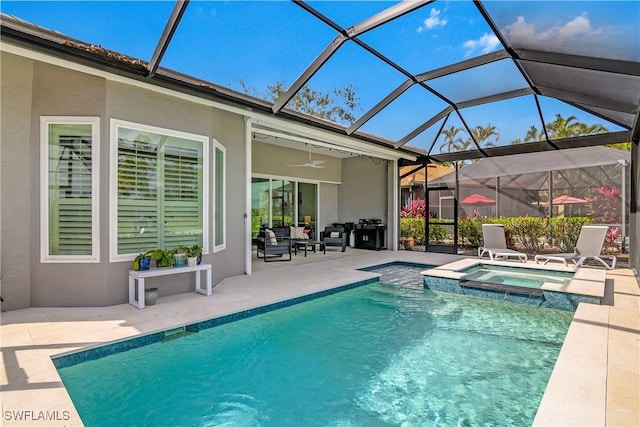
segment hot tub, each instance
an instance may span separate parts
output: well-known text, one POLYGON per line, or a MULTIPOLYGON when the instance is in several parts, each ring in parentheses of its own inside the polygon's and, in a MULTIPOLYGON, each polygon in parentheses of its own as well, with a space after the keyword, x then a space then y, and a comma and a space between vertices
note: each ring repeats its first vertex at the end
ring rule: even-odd
POLYGON ((475 297, 493 299, 543 307, 574 311, 580 302, 599 304, 604 296, 604 288, 606 271, 597 269, 581 268, 574 270, 570 268, 542 266, 531 263, 524 264, 505 261, 490 261, 471 259, 466 259, 423 271, 424 287, 434 291, 455 293, 475 297))

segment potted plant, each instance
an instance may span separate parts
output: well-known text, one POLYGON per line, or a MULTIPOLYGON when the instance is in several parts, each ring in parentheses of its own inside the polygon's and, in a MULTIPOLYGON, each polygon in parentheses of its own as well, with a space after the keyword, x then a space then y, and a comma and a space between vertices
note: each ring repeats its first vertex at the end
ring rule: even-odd
POLYGON ((404 249, 407 250, 413 250, 414 244, 414 238, 412 237, 405 237, 403 243, 404 249))
POLYGON ((190 266, 195 266, 199 264, 198 259, 198 257, 200 253, 199 246, 195 245, 187 249, 187 265, 190 266))
POLYGON ((159 248, 148 251, 146 255, 148 255, 151 259, 155 261, 157 267, 168 267, 174 264, 174 260, 171 251, 164 249, 159 248))
POLYGON ((132 269, 135 271, 140 271, 149 270, 150 264, 150 257, 146 254, 142 254, 142 253, 138 255, 137 255, 132 264, 132 269))
POLYGON ((191 258, 195 258, 195 263, 193 264, 189 260, 189 265, 198 265, 201 263, 202 257, 202 247, 196 244, 196 245, 191 246, 188 250, 188 257, 191 258))
POLYGON ((181 245, 177 247, 173 251, 172 255, 174 260, 174 266, 177 267, 183 267, 187 265, 187 258, 189 249, 185 246, 181 245))

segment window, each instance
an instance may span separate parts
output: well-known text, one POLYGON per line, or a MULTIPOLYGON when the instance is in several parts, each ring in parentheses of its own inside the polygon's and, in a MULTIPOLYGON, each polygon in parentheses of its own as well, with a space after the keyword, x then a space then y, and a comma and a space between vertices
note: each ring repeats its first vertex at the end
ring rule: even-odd
POLYGON ((189 246, 199 244, 207 252, 208 219, 208 137, 201 136, 111 119, 111 195, 111 261, 132 259, 136 254, 155 248, 172 249, 180 245, 189 246))
POLYGON ((99 117, 41 117, 41 245, 41 262, 99 262, 98 171, 99 133, 99 117))
POLYGON ((215 164, 214 187, 215 213, 214 240, 214 252, 225 249, 226 245, 226 218, 225 214, 226 206, 225 181, 226 171, 226 149, 216 141, 214 141, 214 151, 215 155, 214 160, 215 164))

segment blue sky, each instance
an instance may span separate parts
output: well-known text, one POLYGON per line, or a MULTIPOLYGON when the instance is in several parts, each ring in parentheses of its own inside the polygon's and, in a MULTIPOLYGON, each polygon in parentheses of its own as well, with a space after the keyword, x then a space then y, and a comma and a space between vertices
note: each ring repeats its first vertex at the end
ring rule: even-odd
MULTIPOLYGON (((336 35, 335 31, 289 1, 191 1, 161 65, 200 78, 238 90, 241 80, 261 96, 265 87, 278 81, 292 83, 336 35)), ((523 2, 490 1, 483 3, 512 44, 525 36, 532 46, 543 50, 549 47, 570 53, 600 56, 640 62, 640 2, 553 1, 523 2)), ((361 36, 362 40, 414 75, 502 48, 472 2, 440 0, 361 36)), ((55 2, 2 1, 0 7, 3 12, 57 31, 72 37, 145 60, 149 61, 174 5, 173 1, 55 2)), ((364 113, 407 78, 349 41, 340 48, 325 66, 308 84, 323 91, 352 84, 361 98, 362 110, 357 115, 364 113)), ((445 103, 423 90, 408 92, 382 114, 364 126, 362 130, 393 139, 399 139, 442 109, 445 103)), ((509 64, 504 63, 482 73, 467 72, 464 80, 453 77, 431 83, 454 100, 464 100, 484 95, 494 89, 507 90, 523 87, 524 81, 509 64)), ((502 144, 523 136, 528 128, 537 121, 537 111, 530 96, 494 105, 489 119, 487 106, 469 114, 470 126, 493 124, 499 128, 502 144)), ((316 1, 309 4, 341 26, 348 27, 394 4, 380 1, 316 1)), ((551 121, 556 113, 578 116, 580 122, 603 123, 600 119, 554 101, 544 101, 549 107, 544 120, 551 121)), ((426 134, 412 145, 427 144, 430 139, 426 134)), ((612 130, 620 130, 613 125, 604 124, 612 130)))

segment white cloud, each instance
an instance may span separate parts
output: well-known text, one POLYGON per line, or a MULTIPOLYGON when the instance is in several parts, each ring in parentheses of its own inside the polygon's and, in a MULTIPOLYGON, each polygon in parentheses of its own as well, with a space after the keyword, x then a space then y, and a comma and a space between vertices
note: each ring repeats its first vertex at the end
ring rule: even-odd
POLYGON ((478 53, 485 54, 496 50, 500 45, 499 39, 493 34, 485 33, 479 39, 475 40, 470 40, 463 43, 463 46, 466 50, 466 55, 464 56, 469 56, 473 54, 478 53))
POLYGON ((526 40, 529 45, 533 42, 542 46, 549 43, 565 45, 569 44, 573 41, 582 39, 586 37, 598 36, 602 34, 604 30, 594 28, 591 23, 586 14, 582 14, 563 24, 557 24, 544 31, 537 32, 534 24, 527 23, 524 17, 518 17, 514 23, 505 27, 503 31, 505 35, 511 44, 518 44, 519 41, 526 40))
POLYGON ((441 11, 435 8, 432 8, 430 12, 430 16, 424 20, 423 25, 416 30, 420 33, 426 30, 430 30, 437 27, 444 27, 448 22, 446 18, 441 18, 440 15, 441 11))

